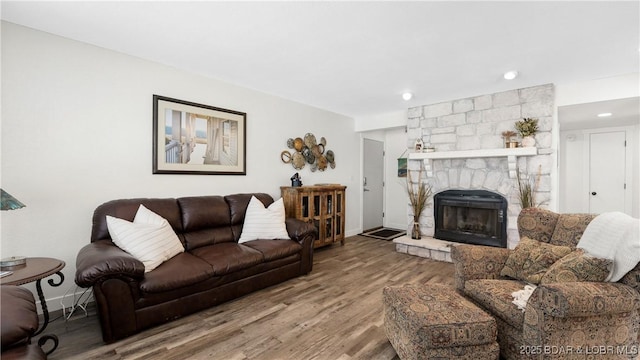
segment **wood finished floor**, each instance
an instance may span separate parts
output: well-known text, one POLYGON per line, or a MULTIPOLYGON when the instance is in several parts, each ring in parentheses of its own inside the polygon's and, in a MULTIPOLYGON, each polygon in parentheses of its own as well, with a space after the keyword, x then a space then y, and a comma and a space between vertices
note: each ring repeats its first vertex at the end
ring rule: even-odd
POLYGON ((357 236, 347 238, 345 246, 336 245, 315 251, 313 271, 309 274, 154 328, 112 344, 106 345, 102 342, 98 319, 93 308, 88 317, 76 316, 66 322, 61 318, 51 323, 44 333, 54 333, 60 338, 60 346, 48 359, 243 359, 399 359, 383 331, 382 292, 383 286, 410 283, 438 283, 453 284, 453 265, 396 252, 392 242, 357 236))

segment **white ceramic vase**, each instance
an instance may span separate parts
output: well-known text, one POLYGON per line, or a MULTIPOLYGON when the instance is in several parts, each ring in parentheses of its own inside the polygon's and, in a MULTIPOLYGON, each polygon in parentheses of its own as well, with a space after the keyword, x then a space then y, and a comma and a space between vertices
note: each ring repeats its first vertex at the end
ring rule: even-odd
POLYGON ((523 147, 531 147, 535 146, 536 142, 535 138, 532 136, 525 136, 524 138, 523 136, 521 143, 523 147))

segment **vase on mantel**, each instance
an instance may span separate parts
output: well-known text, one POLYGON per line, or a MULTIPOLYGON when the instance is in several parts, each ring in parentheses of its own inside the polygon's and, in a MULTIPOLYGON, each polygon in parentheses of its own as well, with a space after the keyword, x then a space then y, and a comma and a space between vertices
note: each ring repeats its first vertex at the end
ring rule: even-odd
POLYGON ((416 221, 414 220, 412 229, 411 234, 411 238, 414 239, 421 239, 420 225, 419 221, 416 221))
POLYGON ((521 143, 523 147, 534 147, 536 143, 536 141, 534 137, 532 136, 525 136, 524 138, 523 136, 521 143))

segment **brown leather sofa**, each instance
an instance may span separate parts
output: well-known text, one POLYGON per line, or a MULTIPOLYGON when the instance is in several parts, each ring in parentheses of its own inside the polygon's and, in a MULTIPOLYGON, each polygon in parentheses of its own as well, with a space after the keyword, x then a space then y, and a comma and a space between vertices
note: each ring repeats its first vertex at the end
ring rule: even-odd
POLYGON ((91 243, 83 247, 77 256, 75 281, 81 287, 93 287, 104 341, 109 343, 149 328, 310 272, 313 261, 313 241, 316 235, 316 227, 296 219, 286 218, 286 226, 291 240, 256 240, 238 244, 247 206, 253 194, 267 207, 274 201, 267 193, 223 195, 162 199, 127 199, 111 201, 101 205, 94 211, 91 243), (184 246, 185 252, 175 256, 146 274, 141 262, 112 243, 107 227, 106 215, 132 221, 140 204, 168 220, 184 246))
POLYGON ((47 355, 56 349, 58 343, 58 338, 54 335, 43 335, 37 343, 32 342, 32 339, 35 335, 38 329, 39 321, 34 297, 30 290, 17 286, 9 285, 2 285, 0 289, 0 313, 1 339, 2 351, 0 356, 3 360, 22 359, 28 359, 32 360, 41 359, 47 359, 47 355), (53 348, 45 353, 42 347, 49 340, 53 340, 53 348))

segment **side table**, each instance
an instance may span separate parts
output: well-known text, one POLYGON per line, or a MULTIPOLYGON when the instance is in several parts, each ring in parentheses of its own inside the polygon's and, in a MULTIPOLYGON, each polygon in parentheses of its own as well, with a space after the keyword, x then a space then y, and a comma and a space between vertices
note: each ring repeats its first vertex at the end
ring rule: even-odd
POLYGON ((58 287, 64 282, 64 275, 60 272, 65 266, 65 262, 59 259, 38 257, 26 258, 26 263, 21 265, 0 268, 3 271, 10 271, 14 272, 10 275, 0 278, 0 285, 22 285, 36 281, 36 287, 42 310, 44 319, 42 326, 33 335, 39 335, 47 326, 49 322, 49 314, 46 302, 41 285, 41 280, 54 274, 59 277, 59 281, 55 283, 54 279, 48 279, 49 286, 58 287))

